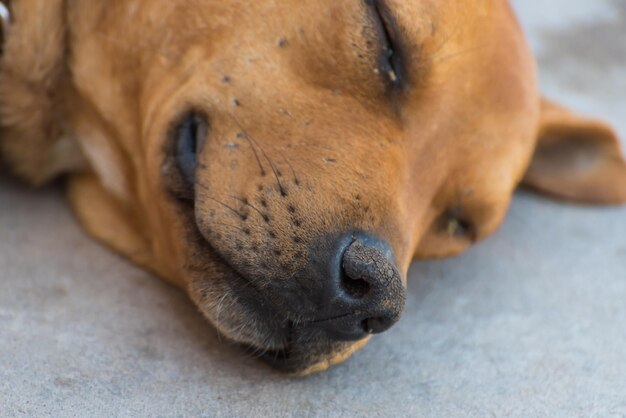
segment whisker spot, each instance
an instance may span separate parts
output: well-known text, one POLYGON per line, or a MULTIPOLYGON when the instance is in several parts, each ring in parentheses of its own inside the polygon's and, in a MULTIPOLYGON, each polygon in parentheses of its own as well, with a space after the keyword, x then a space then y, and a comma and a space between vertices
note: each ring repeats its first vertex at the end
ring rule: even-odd
POLYGON ((277 44, 279 48, 286 48, 288 45, 289 44, 287 38, 283 36, 279 38, 277 44))

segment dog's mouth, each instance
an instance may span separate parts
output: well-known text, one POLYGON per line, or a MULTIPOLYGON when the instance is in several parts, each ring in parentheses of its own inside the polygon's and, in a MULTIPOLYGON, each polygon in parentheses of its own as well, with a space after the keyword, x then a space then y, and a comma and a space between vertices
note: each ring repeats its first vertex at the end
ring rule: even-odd
MULTIPOLYGON (((354 341, 340 341, 332 338, 322 326, 325 320, 287 320, 281 319, 289 316, 280 313, 274 309, 258 305, 253 307, 254 311, 250 315, 263 318, 281 318, 269 326, 264 332, 270 335, 279 335, 272 340, 280 339, 281 344, 278 348, 275 344, 265 345, 255 342, 240 343, 245 350, 271 366, 275 369, 294 376, 305 376, 323 371, 344 361, 361 348, 369 341, 370 336, 354 341)), ((225 263, 242 283, 251 283, 231 266, 225 263)), ((257 289, 255 293, 263 298, 262 292, 257 289)), ((247 294, 239 294, 238 297, 249 298, 247 294)), ((241 303, 251 306, 246 300, 241 303)), ((246 287, 255 287, 252 283, 246 287)))
POLYGON ((369 337, 354 341, 339 341, 332 339, 324 329, 319 326, 319 321, 311 320, 306 321, 283 312, 273 304, 267 294, 253 281, 248 279, 230 263, 208 241, 199 237, 196 241, 202 261, 195 260, 187 267, 191 277, 190 286, 191 297, 220 334, 227 339, 243 347, 245 351, 270 365, 279 371, 298 376, 303 376, 325 370, 344 361, 367 342, 369 337))

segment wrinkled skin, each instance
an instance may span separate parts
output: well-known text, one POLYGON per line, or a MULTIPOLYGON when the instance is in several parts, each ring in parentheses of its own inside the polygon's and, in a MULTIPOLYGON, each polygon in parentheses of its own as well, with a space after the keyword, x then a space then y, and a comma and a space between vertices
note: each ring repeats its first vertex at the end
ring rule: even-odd
POLYGON ((626 171, 613 133, 600 123, 582 119, 540 98, 534 62, 507 1, 386 0, 384 4, 400 64, 392 74, 381 62, 380 32, 367 1, 122 0, 105 2, 73 0, 63 8, 60 1, 23 0, 15 5, 15 34, 9 36, 2 78, 4 150, 17 173, 37 184, 67 173, 70 201, 87 231, 128 257, 183 288, 222 335, 270 356, 277 366, 302 374, 320 371, 345 359, 366 342, 334 342, 312 324, 320 320, 318 303, 308 298, 316 253, 323 250, 329 237, 363 230, 389 243, 404 281, 411 260, 456 255, 500 226, 514 190, 526 176, 528 186, 571 199, 596 203, 616 203, 626 200, 626 171), (203 114, 209 126, 199 147, 194 183, 189 191, 174 157, 176 124, 190 112, 203 114), (19 45, 44 45, 38 58, 27 55, 19 45), (580 166, 576 155, 592 149, 593 162, 580 166), (551 142, 539 151, 530 165, 538 140, 551 142), (27 86, 38 85, 47 95, 33 93, 27 86), (11 138, 26 137, 20 145, 11 138), (567 148, 573 135, 574 150, 567 148))

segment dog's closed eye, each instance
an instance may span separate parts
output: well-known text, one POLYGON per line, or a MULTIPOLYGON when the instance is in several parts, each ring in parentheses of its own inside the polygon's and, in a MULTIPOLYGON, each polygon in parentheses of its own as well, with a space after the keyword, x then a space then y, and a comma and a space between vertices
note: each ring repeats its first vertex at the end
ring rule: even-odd
POLYGON ((180 198, 186 200, 192 200, 194 185, 196 179, 197 159, 197 155, 203 144, 208 134, 208 122, 205 114, 197 111, 192 111, 185 114, 178 122, 170 132, 170 159, 169 166, 173 166, 176 168, 170 171, 171 177, 171 187, 176 195, 180 198))
POLYGON ((366 4, 371 8, 373 17, 380 41, 381 46, 380 61, 380 66, 382 74, 390 85, 395 87, 401 84, 403 75, 400 50, 398 47, 398 34, 397 26, 389 10, 383 2, 379 0, 366 0, 366 4))

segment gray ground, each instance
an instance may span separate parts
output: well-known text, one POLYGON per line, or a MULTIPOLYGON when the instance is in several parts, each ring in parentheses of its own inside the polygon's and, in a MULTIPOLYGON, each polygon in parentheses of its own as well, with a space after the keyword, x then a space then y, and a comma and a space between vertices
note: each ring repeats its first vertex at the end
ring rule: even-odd
MULTIPOLYGON (((68 213, 59 189, 49 189, 41 193, 28 192, 7 179, 0 181, 0 416, 335 416, 446 417, 457 416, 626 417, 626 208, 599 209, 563 205, 519 192, 505 224, 495 236, 458 259, 415 264, 412 269, 407 310, 401 322, 346 363, 326 373, 303 379, 287 379, 221 341, 183 294, 120 259, 85 236, 68 213)), ((541 60, 544 90, 580 110, 609 118, 626 138, 626 0, 516 0, 516 5, 541 60)))

